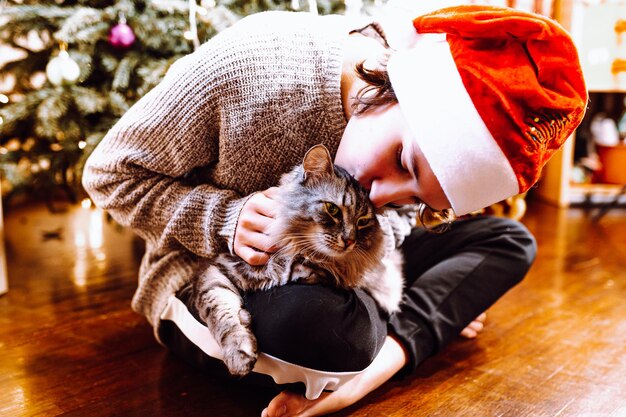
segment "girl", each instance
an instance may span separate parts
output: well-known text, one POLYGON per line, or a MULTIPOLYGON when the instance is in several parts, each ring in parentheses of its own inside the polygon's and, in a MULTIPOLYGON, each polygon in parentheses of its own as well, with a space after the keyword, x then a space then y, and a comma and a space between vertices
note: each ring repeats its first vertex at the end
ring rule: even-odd
POLYGON ((281 383, 304 382, 306 395, 285 390, 261 414, 266 417, 323 415, 350 405, 395 375, 406 375, 460 333, 472 337, 482 328, 483 312, 523 278, 534 259, 536 247, 531 234, 518 222, 490 217, 461 218, 444 234, 434 234, 413 225, 416 204, 434 211, 452 208, 458 217, 526 190, 537 180, 542 166, 580 123, 588 99, 575 48, 567 33, 550 19, 510 9, 481 6, 458 6, 420 16, 413 21, 415 39, 411 47, 392 51, 377 23, 358 30, 345 17, 273 12, 247 17, 174 64, 163 81, 129 110, 100 143, 86 165, 83 183, 95 202, 122 224, 132 227, 147 243, 132 307, 150 321, 160 342, 196 366, 214 372, 224 372, 220 361, 211 356, 214 341, 182 289, 207 266, 202 260, 228 250, 253 265, 264 264, 276 249, 268 232, 276 211, 273 186, 281 175, 300 162, 307 149, 320 142, 330 150, 336 164, 342 166, 366 188, 374 205, 397 208, 388 219, 394 242, 405 253, 405 292, 401 312, 386 318, 367 294, 315 285, 291 285, 245 296, 245 308, 251 312, 260 350, 267 357, 246 379, 281 383))

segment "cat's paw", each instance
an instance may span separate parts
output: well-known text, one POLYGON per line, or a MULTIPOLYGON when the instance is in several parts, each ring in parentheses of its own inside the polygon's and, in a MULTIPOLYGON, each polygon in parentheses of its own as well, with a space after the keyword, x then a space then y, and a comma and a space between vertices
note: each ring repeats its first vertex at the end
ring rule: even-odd
POLYGON ((312 284, 324 283, 328 283, 332 282, 327 271, 316 267, 310 266, 306 264, 299 263, 294 265, 292 270, 291 277, 291 281, 297 281, 301 283, 312 284))
POLYGON ((257 350, 257 345, 255 336, 247 328, 243 328, 237 332, 233 332, 232 337, 229 337, 223 347, 223 360, 229 371, 232 375, 241 377, 246 375, 253 369, 258 357, 257 350))

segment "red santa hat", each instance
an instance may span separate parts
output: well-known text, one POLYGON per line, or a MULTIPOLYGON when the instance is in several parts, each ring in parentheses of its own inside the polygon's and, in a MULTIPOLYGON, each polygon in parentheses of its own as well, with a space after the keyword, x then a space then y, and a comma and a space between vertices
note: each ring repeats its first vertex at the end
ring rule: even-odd
POLYGON ((413 23, 419 38, 411 48, 394 52, 388 62, 388 73, 400 106, 420 147, 457 215, 466 214, 527 190, 538 180, 542 167, 578 126, 584 115, 587 102, 587 93, 576 49, 569 34, 554 21, 545 17, 513 9, 489 6, 467 5, 442 9, 416 18, 413 23))

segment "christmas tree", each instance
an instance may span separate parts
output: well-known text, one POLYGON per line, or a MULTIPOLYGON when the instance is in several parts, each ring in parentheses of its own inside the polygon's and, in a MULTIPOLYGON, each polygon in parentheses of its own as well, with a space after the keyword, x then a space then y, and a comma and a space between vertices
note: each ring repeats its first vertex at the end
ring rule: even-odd
POLYGON ((195 0, 58 0, 52 1, 0 0, 0 44, 11 48, 13 58, 0 67, 0 165, 2 180, 2 196, 6 199, 22 194, 44 199, 49 205, 61 189, 70 200, 76 200, 81 195, 80 178, 84 162, 90 153, 110 128, 129 107, 158 83, 175 60, 191 52, 201 44, 245 15, 266 10, 310 10, 325 14, 342 12, 345 3, 334 0, 202 0, 199 5, 195 0))

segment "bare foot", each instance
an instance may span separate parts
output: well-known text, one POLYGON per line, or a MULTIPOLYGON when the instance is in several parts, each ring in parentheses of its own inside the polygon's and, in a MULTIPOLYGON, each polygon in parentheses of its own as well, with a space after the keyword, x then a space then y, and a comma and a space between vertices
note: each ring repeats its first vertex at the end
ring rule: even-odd
POLYGON ((477 337, 479 333, 483 330, 485 321, 487 316, 485 312, 481 314, 469 324, 466 328, 462 330, 460 334, 465 337, 470 339, 477 337))
POLYGON ((316 400, 309 400, 300 394, 285 391, 276 396, 262 412, 261 417, 312 417, 324 415, 338 411, 356 402, 388 380, 406 364, 407 357, 403 347, 392 336, 388 336, 381 350, 372 363, 365 371, 359 374, 336 391, 329 393, 323 393, 316 400))

